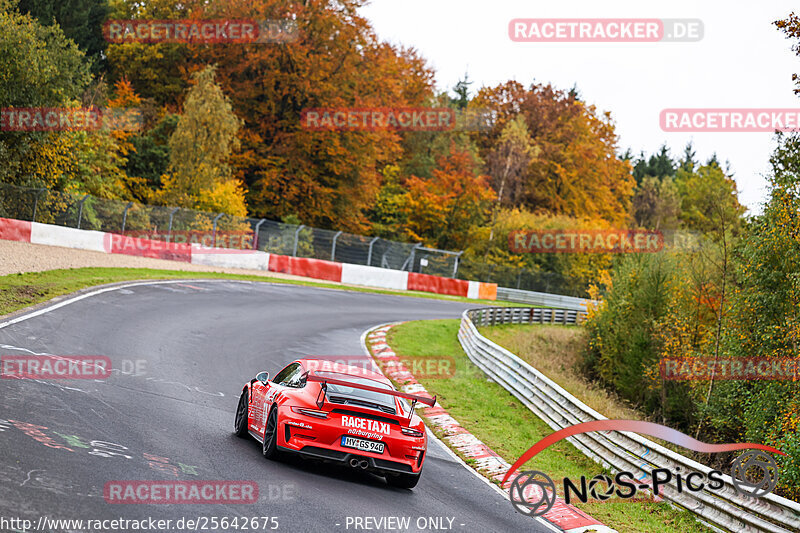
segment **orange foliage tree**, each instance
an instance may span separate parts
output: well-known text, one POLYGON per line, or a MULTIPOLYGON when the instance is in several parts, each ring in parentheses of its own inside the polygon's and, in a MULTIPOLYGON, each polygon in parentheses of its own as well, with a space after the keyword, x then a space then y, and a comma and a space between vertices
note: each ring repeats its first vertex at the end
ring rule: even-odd
POLYGON ((582 102, 575 91, 560 91, 549 85, 533 85, 528 89, 513 80, 497 87, 480 89, 475 99, 475 105, 489 108, 497 114, 495 128, 481 141, 482 153, 488 152, 494 144, 508 121, 519 115, 524 117, 539 156, 531 162, 524 178, 524 190, 520 198, 521 207, 578 217, 600 218, 619 225, 627 223, 630 202, 635 184, 629 163, 616 157, 618 139, 609 113, 599 113, 595 108, 582 102))
POLYGON ((399 48, 379 41, 367 22, 356 11, 364 2, 360 0, 342 0, 334 6, 323 0, 292 2, 272 0, 232 0, 223 4, 211 3, 203 17, 210 18, 216 16, 262 20, 297 20, 297 40, 284 43, 234 44, 192 48, 193 62, 219 64, 218 81, 232 98, 235 110, 245 121, 242 137, 242 148, 232 161, 249 189, 248 202, 252 214, 279 218, 295 213, 306 224, 361 232, 369 228, 365 214, 374 201, 382 181, 381 171, 401 155, 400 134, 392 131, 308 131, 301 126, 301 112, 307 108, 330 107, 397 107, 425 105, 432 96, 432 73, 414 50, 399 48))
POLYGON ((486 221, 491 202, 495 199, 495 194, 488 185, 488 177, 477 172, 477 163, 468 151, 457 147, 453 144, 449 155, 441 157, 438 162, 438 168, 433 170, 431 179, 423 179, 412 175, 406 182, 408 193, 408 200, 403 206, 406 223, 406 232, 410 239, 449 249, 462 249, 468 246, 472 231, 486 221))

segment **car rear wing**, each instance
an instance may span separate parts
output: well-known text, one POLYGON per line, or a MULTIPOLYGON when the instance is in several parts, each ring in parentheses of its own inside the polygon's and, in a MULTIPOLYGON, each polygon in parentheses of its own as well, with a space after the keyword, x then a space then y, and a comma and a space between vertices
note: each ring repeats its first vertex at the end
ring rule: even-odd
POLYGON ((318 382, 322 384, 322 401, 318 400, 318 407, 324 400, 324 396, 327 389, 327 384, 340 385, 369 391, 407 399, 413 401, 411 412, 413 414, 414 405, 418 402, 434 407, 437 397, 430 398, 378 387, 356 383, 338 379, 318 376, 312 372, 308 372, 306 379, 310 382, 318 382))

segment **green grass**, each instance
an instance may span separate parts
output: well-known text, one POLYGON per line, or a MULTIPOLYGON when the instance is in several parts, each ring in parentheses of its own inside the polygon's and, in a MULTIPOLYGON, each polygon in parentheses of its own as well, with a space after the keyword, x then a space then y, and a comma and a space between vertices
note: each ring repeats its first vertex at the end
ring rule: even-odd
POLYGON ((512 306, 517 304, 484 300, 470 300, 466 298, 415 291, 396 291, 379 289, 345 286, 339 284, 251 275, 230 274, 213 272, 198 272, 133 268, 93 268, 86 268, 51 270, 40 272, 15 274, 0 276, 0 316, 88 287, 124 281, 146 280, 197 279, 229 279, 299 285, 363 292, 425 298, 440 299, 498 306, 512 306))
MULTIPOLYGON (((554 431, 504 389, 488 379, 465 355, 457 339, 459 320, 409 321, 389 331, 388 343, 400 357, 410 359, 438 358, 444 355, 453 357, 457 363, 454 376, 443 379, 425 378, 419 379, 429 392, 436 394, 440 403, 463 426, 511 464, 531 446, 554 431)), ((591 500, 585 504, 579 502, 576 506, 621 533, 706 532, 711 530, 700 524, 688 513, 673 509, 668 504, 649 501, 615 501, 599 502, 591 500)), ((525 468, 545 472, 554 480, 569 477, 576 481, 582 474, 590 478, 605 471, 602 466, 592 461, 566 441, 561 441, 537 455, 525 468)))

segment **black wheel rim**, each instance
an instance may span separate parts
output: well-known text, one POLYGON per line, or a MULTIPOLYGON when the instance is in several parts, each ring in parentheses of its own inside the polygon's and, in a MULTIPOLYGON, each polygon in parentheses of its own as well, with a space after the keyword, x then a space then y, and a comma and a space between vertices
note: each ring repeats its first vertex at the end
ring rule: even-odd
POLYGON ((265 437, 263 442, 264 450, 266 451, 271 447, 273 439, 275 438, 276 428, 275 413, 273 412, 268 419, 267 425, 265 429, 265 437))
POLYGON ((237 431, 241 430, 246 419, 247 404, 246 397, 246 393, 241 396, 239 404, 237 411, 235 423, 236 423, 236 429, 237 431))

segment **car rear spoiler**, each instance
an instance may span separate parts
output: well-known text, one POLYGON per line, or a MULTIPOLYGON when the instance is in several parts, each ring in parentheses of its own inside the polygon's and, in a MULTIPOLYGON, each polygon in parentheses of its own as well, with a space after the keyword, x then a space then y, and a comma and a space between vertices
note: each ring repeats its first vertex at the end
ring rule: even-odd
MULTIPOLYGON (((327 384, 340 385, 379 393, 411 400, 412 404, 411 414, 413 415, 415 403, 419 402, 433 407, 436 401, 436 397, 430 398, 372 386, 360 384, 338 379, 318 376, 312 372, 308 372, 306 379, 311 382, 318 382, 322 384, 322 389, 320 394, 322 398, 318 398, 317 406, 321 409, 324 404, 324 400, 327 389, 327 384)), ((409 420, 412 418, 410 414, 409 420)))

